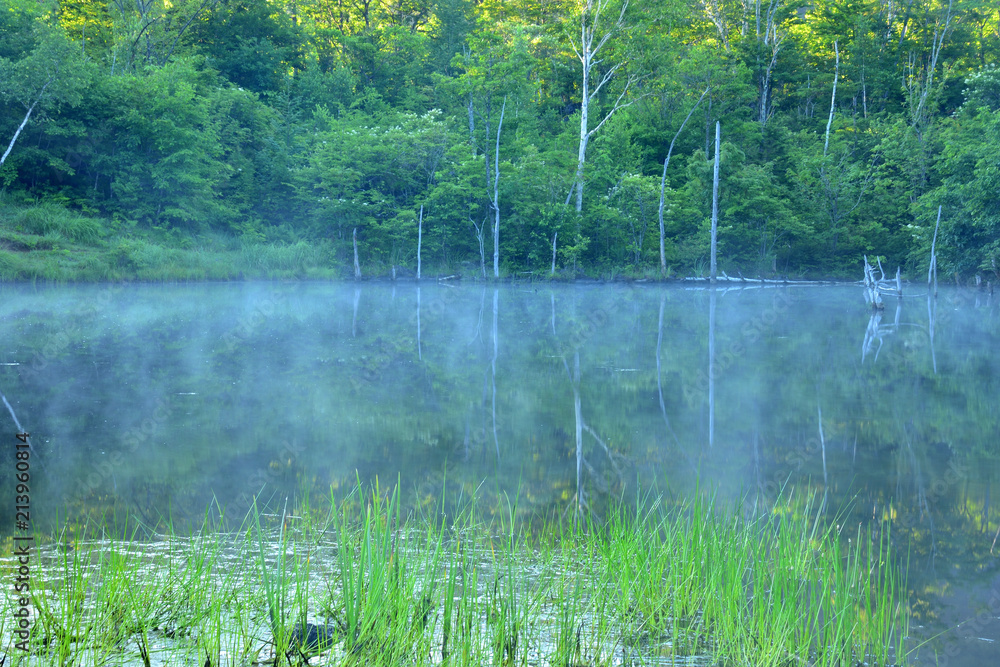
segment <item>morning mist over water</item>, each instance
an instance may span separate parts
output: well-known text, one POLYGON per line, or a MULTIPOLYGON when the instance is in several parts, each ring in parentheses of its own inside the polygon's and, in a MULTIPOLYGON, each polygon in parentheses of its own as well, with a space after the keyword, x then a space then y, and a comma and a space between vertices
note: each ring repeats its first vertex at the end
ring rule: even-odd
MULTIPOLYGON (((935 303, 914 295, 873 315, 857 286, 718 289, 648 286, 513 286, 249 283, 166 286, 3 287, 1 388, 32 438, 45 471, 38 481, 36 523, 47 525, 118 508, 154 524, 198 525, 211 504, 239 522, 256 494, 275 506, 308 490, 322 494, 366 480, 399 485, 415 504, 438 504, 443 493, 517 494, 525 510, 555 517, 584 505, 596 511, 639 486, 684 498, 705 490, 728 502, 767 503, 783 488, 826 493, 828 513, 849 535, 872 522, 892 518, 897 554, 909 553, 911 590, 947 579, 963 611, 984 603, 997 575, 990 554, 990 492, 997 479, 998 305, 984 294, 943 292, 935 303)), ((914 624, 948 624, 948 609, 920 610, 914 624)))

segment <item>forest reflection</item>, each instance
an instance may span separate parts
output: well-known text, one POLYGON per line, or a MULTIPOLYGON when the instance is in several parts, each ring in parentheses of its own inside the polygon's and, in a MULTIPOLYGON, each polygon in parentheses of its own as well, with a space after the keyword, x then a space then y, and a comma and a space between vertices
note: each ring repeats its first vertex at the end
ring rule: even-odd
POLYGON ((896 552, 909 559, 914 635, 943 634, 970 657, 1000 636, 995 617, 972 622, 1000 596, 994 541, 999 526, 990 491, 998 476, 998 307, 990 295, 960 290, 888 300, 884 311, 871 311, 857 287, 541 286, 254 284, 236 285, 32 288, 4 287, 0 382, 46 463, 38 510, 53 526, 71 516, 102 516, 119 507, 149 523, 196 524, 212 504, 237 521, 260 492, 277 504, 308 489, 350 488, 358 480, 398 480, 414 506, 431 506, 474 491, 487 503, 516 495, 524 516, 600 515, 607 504, 642 487, 679 499, 706 491, 725 501, 767 506, 781 493, 818 492, 845 539, 875 539, 887 520, 896 552))

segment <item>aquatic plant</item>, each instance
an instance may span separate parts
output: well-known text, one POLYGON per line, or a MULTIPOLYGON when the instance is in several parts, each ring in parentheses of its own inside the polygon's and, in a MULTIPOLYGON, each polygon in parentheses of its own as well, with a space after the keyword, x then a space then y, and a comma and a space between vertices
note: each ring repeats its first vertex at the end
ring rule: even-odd
MULTIPOLYGON (((292 510, 284 503, 280 515, 267 513, 256 503, 238 531, 228 532, 209 520, 191 538, 130 528, 109 538, 94 527, 61 534, 45 546, 33 601, 35 628, 24 664, 242 664, 264 660, 294 664, 320 653, 341 664, 555 665, 565 667, 660 659, 705 659, 721 665, 904 665, 907 622, 904 587, 886 529, 842 535, 814 497, 789 494, 765 511, 721 506, 710 496, 672 503, 648 491, 616 506, 602 519, 540 521, 520 517, 517 496, 484 513, 476 498, 461 498, 448 519, 443 508, 405 513, 399 489, 360 485, 341 498, 332 494, 316 507, 305 494, 292 510)), ((3 623, 2 651, 14 651, 9 625, 3 623)))

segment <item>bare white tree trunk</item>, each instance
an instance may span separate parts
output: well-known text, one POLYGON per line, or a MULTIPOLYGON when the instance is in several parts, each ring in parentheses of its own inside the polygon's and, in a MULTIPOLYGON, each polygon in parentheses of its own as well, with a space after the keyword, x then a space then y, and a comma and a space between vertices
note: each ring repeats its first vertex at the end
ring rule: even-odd
POLYGON ((495 161, 493 180, 493 192, 492 205, 494 209, 495 217, 493 229, 493 237, 494 249, 493 262, 494 278, 499 278, 499 244, 500 212, 498 194, 498 187, 500 175, 499 168, 499 150, 502 127, 507 97, 505 95, 497 128, 496 145, 494 157, 495 161))
POLYGON ((674 145, 689 119, 709 91, 709 87, 707 87, 687 115, 671 142, 665 159, 661 181, 659 207, 659 240, 661 271, 661 275, 666 275, 665 246, 664 208, 665 204, 665 180, 668 166, 674 145))
POLYGON ((558 232, 556 231, 553 236, 552 251, 552 261, 550 275, 554 275, 556 268, 557 244, 557 238, 558 232))
POLYGON ((476 231, 476 236, 479 248, 481 264, 481 272, 484 279, 486 278, 485 259, 485 251, 484 247, 485 243, 485 231, 486 219, 485 217, 481 225, 477 225, 470 215, 470 221, 476 231))
POLYGON ((356 280, 361 278, 361 272, 360 268, 358 255, 357 236, 357 231, 355 227, 352 234, 353 242, 354 266, 355 278, 356 280))
POLYGON ((32 104, 28 108, 26 113, 22 121, 15 132, 6 150, 0 159, 0 166, 2 166, 12 150, 20 134, 28 122, 35 108, 44 95, 45 91, 55 78, 53 74, 46 82, 32 104))
POLYGON ((936 297, 937 291, 936 251, 935 253, 936 244, 936 240, 938 232, 942 208, 939 204, 939 207, 934 235, 932 241, 931 253, 928 276, 928 285, 929 291, 932 287, 932 278, 933 280, 933 293, 936 297))
POLYGON ((767 8, 762 8, 762 0, 755 0, 754 6, 755 12, 755 28, 757 40, 765 49, 769 49, 769 60, 759 73, 759 81, 760 95, 758 113, 758 121, 763 127, 771 116, 772 109, 770 104, 773 72, 787 32, 778 33, 778 18, 777 14, 782 5, 782 0, 768 0, 767 8))
POLYGON ((422 227, 423 205, 421 205, 419 214, 418 225, 418 238, 417 261, 417 280, 421 280, 421 257, 422 235, 422 227))
POLYGON ((622 0, 619 16, 606 30, 602 23, 602 15, 614 0, 586 0, 580 19, 580 44, 572 41, 571 46, 582 65, 580 138, 578 149, 578 160, 573 183, 566 201, 567 206, 575 191, 576 197, 576 212, 582 212, 584 184, 584 169, 587 147, 591 138, 615 112, 632 104, 624 101, 631 85, 637 81, 637 75, 628 74, 623 89, 611 108, 594 128, 589 128, 590 105, 596 98, 603 86, 613 79, 626 62, 620 61, 607 68, 597 79, 596 85, 591 81, 595 66, 605 64, 603 58, 598 58, 599 53, 613 35, 625 28, 625 15, 630 0, 622 0))
POLYGON ((704 8, 706 15, 718 31, 720 39, 727 53, 731 50, 728 34, 728 26, 727 26, 724 13, 720 4, 717 0, 702 0, 702 4, 704 8))
MULTIPOLYGON (((574 189, 576 197, 575 207, 577 212, 581 212, 583 203, 583 174, 586 157, 587 146, 589 142, 590 134, 587 130, 588 125, 589 107, 589 103, 585 102, 581 105, 581 117, 580 136, 578 148, 578 162, 576 171, 574 177, 574 189)), ((584 79, 584 90, 586 96, 587 82, 586 77, 584 79)))
POLYGON ((716 129, 713 186, 712 219, 711 224, 711 256, 710 279, 713 284, 716 281, 717 273, 717 233, 718 211, 719 170, 720 154, 720 124, 717 120, 716 129))
POLYGON ((912 125, 917 126, 922 121, 927 99, 933 87, 935 69, 946 37, 950 30, 953 17, 952 8, 952 0, 949 0, 948 5, 943 18, 939 20, 933 36, 931 53, 925 69, 918 75, 915 61, 912 56, 909 63, 909 74, 906 81, 910 99, 912 125))
POLYGON ((834 41, 835 55, 835 72, 833 84, 830 109, 828 123, 826 129, 824 149, 824 159, 827 155, 830 135, 835 108, 836 93, 839 76, 839 50, 837 40, 834 41))
POLYGON ((912 52, 909 56, 905 81, 911 116, 911 126, 919 142, 920 150, 918 155, 920 176, 918 195, 927 184, 928 174, 929 151, 925 139, 925 133, 933 121, 927 110, 927 101, 934 86, 934 77, 937 63, 943 48, 943 44, 952 26, 953 15, 953 1, 949 0, 944 16, 938 18, 931 46, 931 53, 924 67, 918 66, 916 57, 912 52))

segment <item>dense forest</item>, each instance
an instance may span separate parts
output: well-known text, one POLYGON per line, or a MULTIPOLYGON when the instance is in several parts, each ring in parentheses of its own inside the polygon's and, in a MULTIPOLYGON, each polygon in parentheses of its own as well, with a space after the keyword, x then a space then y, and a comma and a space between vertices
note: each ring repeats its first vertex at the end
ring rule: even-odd
POLYGON ((939 265, 947 276, 997 278, 1000 248, 1000 10, 994 0, 816 0, 285 0, 6 0, 0 16, 0 193, 0 266, 30 248, 59 248, 43 228, 27 229, 25 210, 65 211, 93 222, 74 227, 77 240, 106 245, 122 266, 136 262, 142 244, 193 250, 224 242, 238 248, 308 248, 309 261, 335 266, 347 277, 358 260, 365 275, 417 270, 418 242, 425 270, 492 276, 567 274, 668 276, 705 273, 708 260, 716 121, 721 126, 719 267, 735 275, 861 275, 861 256, 878 256, 915 278, 925 273, 940 206, 939 265))

